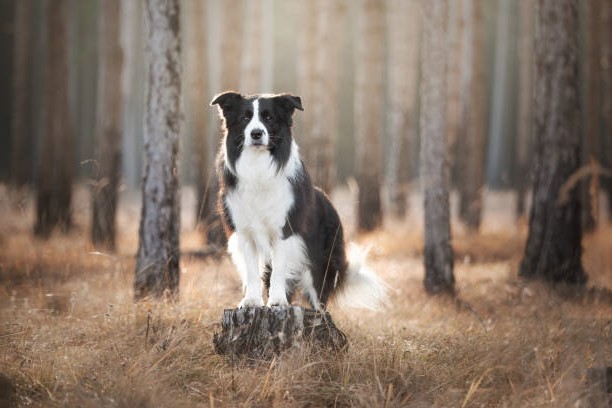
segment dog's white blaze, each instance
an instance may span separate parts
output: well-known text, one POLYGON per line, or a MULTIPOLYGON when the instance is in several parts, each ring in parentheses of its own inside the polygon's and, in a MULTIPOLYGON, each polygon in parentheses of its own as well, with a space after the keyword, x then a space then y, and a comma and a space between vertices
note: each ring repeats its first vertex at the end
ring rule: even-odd
POLYGON ((251 134, 254 130, 261 130, 263 134, 260 141, 264 146, 267 146, 269 142, 269 134, 267 129, 263 122, 261 121, 259 113, 259 99, 255 99, 253 102, 253 114, 252 118, 247 125, 244 131, 244 136, 245 140, 244 144, 246 148, 246 146, 250 146, 254 144, 251 134))

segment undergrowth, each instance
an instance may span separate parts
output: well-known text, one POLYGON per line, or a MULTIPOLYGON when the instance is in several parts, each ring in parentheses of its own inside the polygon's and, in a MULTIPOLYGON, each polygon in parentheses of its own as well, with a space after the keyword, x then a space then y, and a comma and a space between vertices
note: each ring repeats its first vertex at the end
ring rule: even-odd
MULTIPOLYGON (((599 389, 588 381, 588 369, 612 366, 612 227, 606 226, 585 239, 584 263, 590 278, 588 289, 552 288, 542 283, 519 281, 516 273, 526 232, 520 226, 505 233, 455 235, 457 298, 429 297, 423 291, 418 232, 393 228, 355 238, 370 248, 371 265, 391 285, 391 308, 378 312, 331 308, 335 323, 346 332, 350 343, 348 351, 337 354, 310 349, 289 352, 270 361, 231 362, 213 352, 212 335, 218 329, 223 309, 234 307, 240 298, 240 285, 230 261, 183 257, 179 300, 175 302, 147 300, 134 304, 132 288, 137 225, 123 221, 117 254, 98 252, 89 247, 85 220, 69 236, 55 235, 48 242, 31 238, 32 213, 3 202, 0 219, 0 405, 35 406, 136 407, 257 407, 282 406, 445 407, 480 406, 531 407, 587 407, 597 403, 599 389)), ((200 246, 199 234, 185 228, 181 243, 186 250, 200 246)))

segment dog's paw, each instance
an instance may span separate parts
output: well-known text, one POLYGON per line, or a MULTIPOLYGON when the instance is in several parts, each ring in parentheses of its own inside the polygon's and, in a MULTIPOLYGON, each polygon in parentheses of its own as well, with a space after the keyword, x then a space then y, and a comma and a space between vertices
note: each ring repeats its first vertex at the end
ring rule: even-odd
POLYGON ((268 307, 279 306, 288 306, 288 303, 286 297, 270 297, 268 300, 267 305, 268 307))
POLYGON ((263 299, 261 298, 248 298, 246 297, 242 299, 238 305, 238 308, 261 307, 263 306, 263 299))

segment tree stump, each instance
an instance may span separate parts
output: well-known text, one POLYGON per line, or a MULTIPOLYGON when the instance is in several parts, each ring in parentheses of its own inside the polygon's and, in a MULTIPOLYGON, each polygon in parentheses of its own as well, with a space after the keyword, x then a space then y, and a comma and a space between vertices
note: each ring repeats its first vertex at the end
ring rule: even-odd
POLYGON ((213 342, 215 350, 218 354, 241 358, 256 360, 268 360, 289 349, 300 349, 305 345, 310 345, 320 349, 326 349, 334 351, 341 351, 347 348, 347 342, 346 335, 335 326, 329 313, 317 311, 296 306, 286 306, 284 307, 267 307, 232 309, 224 310, 221 333, 214 333, 213 342))

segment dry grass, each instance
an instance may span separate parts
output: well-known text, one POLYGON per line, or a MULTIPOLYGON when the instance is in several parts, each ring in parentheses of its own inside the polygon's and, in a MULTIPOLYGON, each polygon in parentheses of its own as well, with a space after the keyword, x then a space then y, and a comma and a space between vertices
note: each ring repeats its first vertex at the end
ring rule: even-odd
MULTIPOLYGON (((272 362, 232 365, 213 352, 211 340, 224 308, 231 307, 240 299, 240 284, 228 260, 182 259, 180 299, 176 304, 132 301, 133 256, 136 246, 135 208, 124 209, 121 218, 122 232, 118 254, 94 253, 87 242, 87 206, 77 209, 77 230, 68 236, 55 236, 46 243, 30 237, 31 207, 12 207, 5 198, 0 204, 0 406, 11 402, 21 406, 114 406, 118 407, 179 406, 368 406, 431 406, 584 407, 593 390, 586 381, 587 368, 612 365, 612 244, 612 227, 607 227, 585 240, 584 262, 595 289, 579 293, 569 290, 553 290, 543 284, 522 282, 515 277, 525 235, 524 226, 509 228, 507 232, 488 232, 483 236, 458 233, 453 244, 459 254, 456 272, 459 300, 426 296, 421 286, 423 271, 419 255, 420 233, 402 225, 356 239, 371 247, 372 264, 392 287, 393 308, 380 313, 331 309, 335 321, 349 336, 350 350, 342 355, 322 354, 312 350, 280 356, 272 362)), ((186 251, 199 248, 198 235, 185 229, 181 242, 186 251)))

